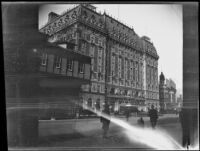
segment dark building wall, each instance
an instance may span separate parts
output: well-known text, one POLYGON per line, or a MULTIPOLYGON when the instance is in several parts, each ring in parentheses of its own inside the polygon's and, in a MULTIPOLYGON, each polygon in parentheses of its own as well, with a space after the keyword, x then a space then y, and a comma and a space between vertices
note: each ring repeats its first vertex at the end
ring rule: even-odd
POLYGON ((184 118, 183 119, 182 123, 183 131, 183 146, 187 145, 187 140, 190 139, 191 146, 192 145, 193 145, 198 142, 199 142, 199 127, 198 123, 199 117, 198 118, 199 106, 199 57, 198 30, 198 15, 199 7, 198 3, 189 3, 184 5, 183 6, 183 32, 183 66, 183 110, 182 108, 184 118))
POLYGON ((82 56, 77 54, 75 58, 74 55, 70 55, 69 53, 66 53, 66 51, 64 48, 60 48, 57 46, 55 47, 49 48, 47 47, 43 49, 45 50, 41 50, 40 57, 41 57, 40 64, 40 70, 42 73, 46 73, 58 75, 63 75, 61 76, 65 77, 69 76, 78 78, 88 80, 90 79, 91 67, 90 62, 90 58, 88 57, 82 56), (83 59, 84 57, 88 59, 83 59))
MULTIPOLYGON (((90 79, 90 58, 85 56, 79 56, 69 51, 65 56, 73 56, 74 60, 78 60, 81 62, 87 62, 87 67, 85 68, 88 73, 85 77, 78 75, 77 79, 73 78, 70 80, 68 74, 60 77, 60 70, 57 68, 55 63, 57 55, 62 56, 61 55, 61 47, 59 51, 57 47, 55 47, 50 51, 45 35, 38 32, 38 6, 33 4, 10 4, 4 3, 2 7, 3 13, 2 17, 3 19, 3 40, 5 71, 6 99, 6 106, 8 131, 8 145, 17 146, 32 145, 37 144, 38 126, 38 118, 40 115, 40 109, 44 109, 44 104, 48 102, 48 97, 53 98, 53 103, 56 104, 58 97, 63 97, 66 99, 61 99, 62 104, 66 104, 71 100, 78 100, 80 89, 80 83, 89 83, 88 79, 90 79), (47 55, 47 62, 48 68, 41 66, 42 55, 46 48, 48 49, 49 55, 47 55), (48 88, 48 86, 54 86, 58 86, 53 88, 48 88), (71 85, 62 85, 70 82, 71 85), (53 73, 54 79, 49 78, 52 77, 51 73, 53 73), (60 81, 54 80, 59 77, 60 81), (68 95, 73 96, 69 99, 68 95), (43 74, 40 72, 43 71, 43 74)), ((76 68, 78 72, 78 65, 76 68)), ((62 58, 65 58, 63 54, 62 58)))
POLYGON ((183 19, 184 23, 183 30, 184 28, 183 37, 184 35, 183 44, 183 61, 184 59, 183 66, 183 99, 184 101, 182 106, 195 108, 198 106, 199 96, 199 91, 198 93, 199 87, 199 55, 198 34, 198 5, 196 4, 188 4, 183 7, 184 18, 183 19))
MULTIPOLYGON (((32 83, 34 80, 30 78, 27 82, 27 77, 31 74, 35 73, 37 71, 31 69, 35 67, 33 63, 33 66, 29 64, 34 62, 33 58, 33 49, 39 42, 37 41, 44 41, 45 38, 40 37, 37 31, 38 23, 38 15, 37 17, 38 10, 36 5, 30 4, 23 4, 25 5, 17 4, 10 4, 4 3, 2 7, 3 31, 3 40, 5 72, 5 81, 6 85, 12 85, 10 89, 6 89, 6 97, 7 127, 8 145, 18 145, 16 146, 25 145, 32 145, 37 143, 38 125, 37 116, 33 115, 38 109, 32 110, 19 109, 21 101, 20 97, 22 96, 31 95, 35 88, 34 87, 25 89, 25 87, 28 83, 32 83), (14 104, 18 104, 18 108, 16 105, 14 110, 10 109, 14 104), (10 101, 9 98, 14 98, 14 102, 10 101), (22 75, 26 74, 26 76, 22 75), (13 93, 10 95, 9 93, 13 93), (33 36, 26 36, 31 35, 33 36)), ((37 102, 37 100, 34 101, 37 102)))

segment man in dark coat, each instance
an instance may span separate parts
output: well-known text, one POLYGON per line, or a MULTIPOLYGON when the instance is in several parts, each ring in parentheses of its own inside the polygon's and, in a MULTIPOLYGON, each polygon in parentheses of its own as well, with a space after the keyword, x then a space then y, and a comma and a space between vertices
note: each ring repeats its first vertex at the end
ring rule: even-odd
MULTIPOLYGON (((102 123, 103 134, 103 138, 107 138, 107 134, 109 129, 110 120, 102 116, 101 115, 100 120, 102 123)), ((107 116, 110 115, 109 105, 107 104, 105 104, 104 110, 101 112, 103 113, 107 115, 107 116)))
POLYGON ((125 113, 126 115, 126 119, 128 122, 130 114, 129 108, 127 108, 125 113))
POLYGON ((190 133, 189 124, 191 123, 188 123, 189 119, 189 117, 187 111, 183 109, 181 109, 181 111, 179 113, 179 119, 181 124, 182 130, 182 145, 183 147, 187 147, 187 149, 190 144, 190 133))
POLYGON ((158 113, 156 109, 155 110, 153 105, 152 105, 150 110, 149 111, 150 120, 152 128, 155 129, 155 127, 157 123, 158 115, 158 113))

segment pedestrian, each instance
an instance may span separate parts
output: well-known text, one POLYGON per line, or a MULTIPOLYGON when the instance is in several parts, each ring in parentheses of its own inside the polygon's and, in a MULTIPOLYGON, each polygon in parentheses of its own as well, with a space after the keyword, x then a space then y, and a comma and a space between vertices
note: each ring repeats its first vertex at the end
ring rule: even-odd
POLYGON ((137 123, 140 127, 144 128, 144 121, 142 117, 142 116, 137 120, 137 123))
POLYGON ((175 114, 177 115, 178 114, 178 110, 175 108, 175 114))
MULTIPOLYGON (((102 123, 103 134, 103 138, 107 138, 107 134, 109 129, 110 121, 109 119, 104 117, 105 116, 101 116, 100 119, 100 120, 102 123)), ((105 104, 104 110, 101 112, 107 116, 109 116, 110 115, 109 106, 108 104, 105 104)))
POLYGON ((152 128, 155 129, 157 122, 158 117, 158 113, 156 109, 155 110, 153 105, 152 105, 150 110, 149 111, 150 120, 152 128))
POLYGON ((128 107, 126 110, 126 120, 128 121, 129 120, 130 112, 128 107))
POLYGON ((187 147, 188 150, 188 146, 190 145, 190 133, 189 124, 191 124, 187 121, 189 121, 189 117, 187 111, 182 108, 180 112, 179 113, 179 119, 181 124, 182 130, 182 145, 183 147, 187 147))

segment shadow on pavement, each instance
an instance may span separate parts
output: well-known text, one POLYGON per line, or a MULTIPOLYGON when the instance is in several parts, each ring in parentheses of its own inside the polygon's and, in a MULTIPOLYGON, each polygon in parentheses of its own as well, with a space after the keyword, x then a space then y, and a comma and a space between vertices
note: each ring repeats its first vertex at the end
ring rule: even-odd
POLYGON ((58 143, 59 141, 59 143, 67 141, 72 140, 78 139, 85 138, 85 136, 79 133, 73 133, 71 134, 60 134, 56 135, 44 136, 40 137, 39 140, 38 146, 50 145, 53 144, 51 145, 58 143))

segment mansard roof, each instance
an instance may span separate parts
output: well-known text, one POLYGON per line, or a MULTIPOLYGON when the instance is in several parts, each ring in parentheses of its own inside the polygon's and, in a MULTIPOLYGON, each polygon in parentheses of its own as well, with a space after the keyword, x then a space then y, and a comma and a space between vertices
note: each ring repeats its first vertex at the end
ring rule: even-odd
POLYGON ((67 14, 73 11, 73 10, 77 10, 78 12, 79 5, 71 9, 67 9, 69 10, 63 12, 63 13, 59 15, 54 12, 49 12, 52 14, 53 13, 57 15, 57 17, 56 17, 50 21, 48 22, 39 29, 40 30, 42 30, 49 25, 50 25, 58 20, 63 17, 67 14))
POLYGON ((92 7, 92 5, 91 4, 87 5, 81 4, 67 11, 60 15, 54 14, 52 15, 56 18, 53 18, 51 22, 48 22, 45 26, 40 29, 41 33, 46 31, 51 34, 52 34, 51 29, 53 28, 57 28, 57 25, 60 25, 59 29, 55 29, 57 30, 52 32, 56 32, 61 28, 63 28, 67 26, 63 25, 67 15, 71 15, 72 16, 76 8, 77 12, 77 16, 81 22, 88 23, 88 25, 92 25, 90 24, 91 20, 94 20, 95 24, 92 24, 95 28, 99 28, 101 32, 108 32, 109 35, 116 35, 126 43, 132 47, 148 54, 158 59, 159 58, 157 54, 156 50, 153 44, 147 36, 139 37, 135 31, 134 30, 134 29, 128 26, 116 19, 105 13, 103 14, 96 12, 96 7, 92 7), (106 27, 106 31, 104 27, 104 25, 106 27), (81 13, 81 18, 80 16, 81 13), (85 14, 85 19, 84 17, 85 14), (44 28, 47 27, 49 28, 44 28))
POLYGON ((146 53, 158 59, 159 57, 157 53, 156 49, 153 43, 153 41, 152 43, 150 38, 146 36, 142 36, 141 39, 142 41, 143 39, 144 45, 144 49, 145 53, 146 53))

